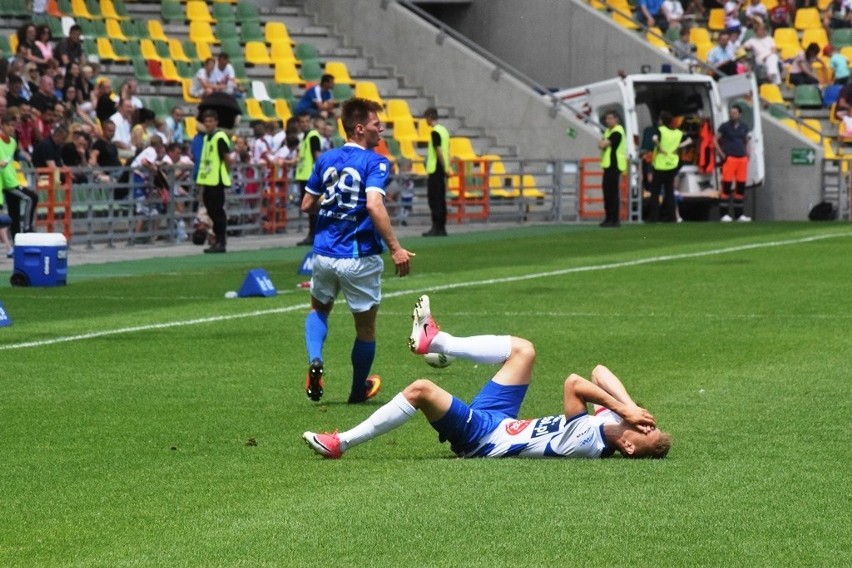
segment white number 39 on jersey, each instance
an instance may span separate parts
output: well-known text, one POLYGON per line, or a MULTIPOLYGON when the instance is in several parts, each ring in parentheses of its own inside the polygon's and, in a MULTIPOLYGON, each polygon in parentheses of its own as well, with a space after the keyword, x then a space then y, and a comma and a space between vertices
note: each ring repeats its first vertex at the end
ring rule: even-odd
POLYGON ((336 201, 338 207, 346 209, 351 209, 356 207, 358 203, 358 196, 362 187, 362 179, 360 174, 355 168, 347 167, 340 172, 334 167, 329 167, 323 173, 322 179, 325 189, 320 206, 324 206, 332 201, 336 201))

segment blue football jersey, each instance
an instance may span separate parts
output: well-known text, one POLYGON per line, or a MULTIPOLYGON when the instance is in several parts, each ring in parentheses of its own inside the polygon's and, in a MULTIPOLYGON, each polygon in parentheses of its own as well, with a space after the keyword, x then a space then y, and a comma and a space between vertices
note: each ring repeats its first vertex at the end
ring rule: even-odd
POLYGON ((306 191, 311 194, 321 196, 313 247, 314 253, 335 258, 355 258, 381 254, 384 248, 381 238, 375 229, 367 210, 367 192, 378 191, 384 196, 390 172, 390 164, 388 160, 374 151, 349 143, 342 147, 328 151, 320 155, 307 184, 306 191))

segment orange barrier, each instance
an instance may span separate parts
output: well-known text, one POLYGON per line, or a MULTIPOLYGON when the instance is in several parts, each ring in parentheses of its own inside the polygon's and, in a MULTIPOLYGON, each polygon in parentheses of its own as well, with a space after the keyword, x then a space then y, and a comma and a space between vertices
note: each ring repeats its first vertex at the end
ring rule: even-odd
POLYGON ((465 220, 480 219, 489 219, 489 176, 490 164, 489 160, 477 159, 469 160, 453 159, 454 173, 448 177, 448 191, 450 198, 447 203, 448 207, 455 207, 455 212, 448 212, 447 219, 461 223, 465 220))
MULTIPOLYGON (((582 158, 580 162, 579 189, 579 219, 602 219, 605 215, 603 207, 602 178, 603 174, 599 158, 582 158)), ((629 182, 627 173, 621 175, 620 182, 621 186, 620 196, 621 200, 620 209, 620 220, 626 220, 628 212, 629 182)))
POLYGON ((264 216, 263 231, 269 233, 274 233, 286 229, 287 221, 288 187, 289 178, 287 169, 279 175, 279 167, 273 166, 268 166, 266 178, 267 182, 265 185, 263 193, 263 204, 264 216))
POLYGON ((45 167, 36 169, 37 189, 39 196, 39 202, 37 208, 37 226, 40 218, 39 211, 45 211, 43 225, 49 233, 58 232, 57 228, 61 225, 62 231, 69 243, 71 239, 71 211, 72 189, 71 181, 72 175, 69 168, 57 168, 45 167))

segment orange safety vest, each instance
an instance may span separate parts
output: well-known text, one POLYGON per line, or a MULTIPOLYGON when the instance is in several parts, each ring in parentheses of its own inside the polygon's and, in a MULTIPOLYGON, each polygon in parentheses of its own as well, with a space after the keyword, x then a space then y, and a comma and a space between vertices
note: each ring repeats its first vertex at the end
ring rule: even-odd
POLYGON ((705 119, 702 123, 699 135, 700 139, 700 143, 698 161, 699 172, 703 174, 710 174, 715 170, 716 166, 715 134, 711 128, 709 119, 705 119))

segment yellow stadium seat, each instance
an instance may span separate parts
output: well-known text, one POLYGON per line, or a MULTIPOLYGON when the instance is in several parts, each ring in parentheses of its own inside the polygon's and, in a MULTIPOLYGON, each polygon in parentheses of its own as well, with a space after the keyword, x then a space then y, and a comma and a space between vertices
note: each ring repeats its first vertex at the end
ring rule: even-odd
POLYGON ((790 60, 796 57, 802 50, 800 46, 789 44, 777 44, 778 53, 779 57, 783 60, 790 60))
POLYGON ((377 102, 385 108, 385 102, 379 93, 375 83, 368 81, 360 81, 355 83, 355 91, 354 93, 356 97, 363 98, 377 102))
POLYGON ((90 20, 98 19, 94 15, 90 13, 86 5, 85 0, 71 0, 71 15, 75 18, 84 18, 90 20))
POLYGON ((188 138, 193 139, 197 133, 197 122, 195 117, 190 115, 185 117, 184 120, 185 130, 188 138))
POLYGON ((429 142, 433 128, 429 125, 427 120, 424 118, 419 118, 417 121, 417 126, 420 139, 429 142))
POLYGON ((245 59, 246 63, 254 65, 270 65, 273 63, 265 44, 259 41, 248 41, 245 46, 245 59))
POLYGON ((527 174, 521 176, 517 175, 513 176, 513 184, 517 189, 520 195, 522 193, 524 197, 535 199, 545 199, 545 194, 537 188, 534 176, 527 174))
POLYGON ((193 42, 198 43, 202 42, 207 43, 219 44, 220 42, 214 33, 210 23, 205 21, 191 20, 189 26, 189 37, 193 42))
POLYGON ((771 83, 763 83, 759 89, 760 97, 770 104, 776 103, 785 104, 780 88, 776 85, 771 83))
POLYGON ((427 174, 425 167, 425 161, 414 161, 412 164, 412 174, 418 176, 426 176, 427 174))
POLYGON ((128 41, 127 37, 124 33, 118 20, 112 19, 105 19, 105 26, 107 35, 110 39, 122 41, 128 41))
POLYGON ((409 139, 402 139, 404 140, 399 140, 400 152, 404 158, 406 158, 416 163, 425 161, 423 156, 418 153, 416 149, 413 141, 409 139))
POLYGON ((196 49, 196 53, 201 63, 202 62, 213 57, 213 53, 209 42, 201 41, 193 41, 196 49))
POLYGON ((157 52, 156 47, 152 40, 148 39, 141 39, 139 42, 141 54, 144 59, 147 60, 161 61, 162 59, 157 52))
POLYGON ((714 47, 712 43, 703 43, 699 44, 696 44, 696 51, 695 55, 696 59, 702 62, 706 62, 708 54, 714 47))
POLYGON ((268 116, 264 113, 261 104, 257 99, 251 98, 247 98, 245 102, 246 102, 246 109, 250 119, 255 120, 268 121, 273 118, 268 116))
POLYGON ((450 137, 450 149, 449 151, 451 158, 457 158, 465 160, 470 159, 476 159, 478 156, 473 147, 471 140, 466 137, 450 137))
POLYGON ((192 22, 204 22, 209 24, 218 22, 212 15, 207 5, 207 3, 202 0, 189 0, 186 4, 186 19, 192 22))
POLYGON ((632 17, 622 15, 620 12, 612 12, 611 16, 614 22, 620 26, 626 29, 631 30, 636 30, 640 28, 636 21, 632 19, 632 17))
POLYGON ((100 6, 101 14, 103 18, 110 18, 122 21, 130 19, 127 16, 123 16, 117 11, 113 0, 100 0, 100 6))
POLYGON ((800 133, 810 140, 820 144, 822 140, 822 129, 820 121, 818 119, 809 118, 803 119, 799 129, 800 133))
POLYGON ((182 79, 176 67, 175 63, 173 59, 161 59, 161 64, 164 78, 169 82, 180 83, 182 79))
POLYGON ((276 83, 295 85, 302 84, 302 80, 294 63, 286 61, 276 61, 274 65, 274 79, 276 83))
POLYGON ((712 40, 708 30, 706 28, 695 26, 697 27, 691 27, 689 31, 689 41, 694 44, 699 45, 699 44, 708 43, 712 44, 712 40))
POLYGON ((803 30, 822 27, 822 19, 818 8, 814 7, 803 7, 796 10, 794 21, 794 27, 798 30, 803 30))
POLYGON ((283 99, 274 99, 274 107, 276 112, 277 118, 283 122, 285 122, 292 117, 292 111, 287 101, 283 99))
POLYGON ((707 27, 708 29, 714 31, 721 31, 725 29, 725 12, 724 8, 711 8, 708 16, 707 27))
POLYGON ((289 34, 289 32, 285 24, 279 21, 267 21, 264 27, 264 38, 267 44, 271 44, 274 42, 285 41, 290 44, 291 47, 295 45, 289 34))
POLYGON ((662 32, 659 27, 652 27, 648 29, 645 35, 646 39, 650 44, 663 50, 668 50, 668 45, 662 36, 662 32))
POLYGON ((810 28, 803 31, 800 43, 802 46, 806 47, 812 43, 816 43, 820 48, 820 52, 830 42, 825 28, 819 27, 821 28, 810 28))
POLYGON ((98 56, 100 60, 105 61, 125 62, 129 60, 126 56, 118 55, 114 50, 109 38, 105 37, 99 37, 96 41, 98 52, 98 56))
POLYGON ((192 63, 192 61, 186 54, 181 41, 177 38, 169 38, 168 42, 169 46, 170 54, 174 61, 179 61, 187 63, 192 63))
POLYGON ((786 118, 779 120, 783 125, 793 131, 798 131, 799 129, 798 124, 796 120, 792 118, 786 118))
POLYGON ((407 101, 403 99, 388 99, 386 110, 387 118, 388 122, 393 122, 397 119, 404 119, 414 121, 407 101))
POLYGON ((151 39, 157 41, 168 42, 170 38, 166 35, 161 21, 156 19, 149 19, 147 25, 149 34, 151 39))
POLYGON ((189 79, 183 79, 182 82, 182 94, 184 101, 188 103, 197 104, 201 102, 200 98, 192 96, 190 93, 191 83, 192 81, 189 79))
POLYGON ((270 57, 274 63, 281 62, 287 62, 295 64, 299 62, 294 53, 292 45, 287 40, 276 40, 269 43, 270 47, 270 57))
POLYGON ((325 73, 332 75, 335 79, 335 83, 340 84, 345 84, 354 85, 354 81, 351 77, 347 67, 345 63, 337 61, 328 61, 325 65, 325 73))
POLYGON ((416 142, 420 139, 413 119, 409 118, 397 117, 393 123, 393 134, 394 138, 401 142, 404 140, 416 142))

